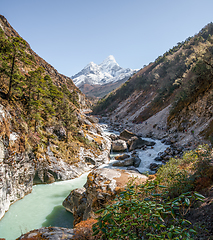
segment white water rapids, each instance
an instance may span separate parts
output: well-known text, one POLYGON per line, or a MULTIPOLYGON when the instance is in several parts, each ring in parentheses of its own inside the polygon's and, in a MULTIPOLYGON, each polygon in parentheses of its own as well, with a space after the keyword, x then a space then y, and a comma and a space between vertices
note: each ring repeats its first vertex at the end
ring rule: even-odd
MULTIPOLYGON (((66 211, 62 205, 63 200, 67 197, 71 190, 81 187, 85 184, 88 173, 84 173, 81 177, 71 180, 60 182, 56 182, 51 184, 37 185, 33 186, 33 192, 13 204, 0 222, 0 238, 4 238, 7 240, 13 240, 17 238, 22 234, 41 227, 53 226, 73 228, 73 218, 72 214, 66 211)), ((138 169, 141 172, 145 172, 150 171, 149 168, 150 163, 153 162, 158 153, 165 150, 168 146, 162 144, 159 140, 155 140, 156 143, 153 148, 148 148, 145 150, 137 150, 138 154, 142 161, 138 169)), ((116 154, 112 154, 112 159, 108 165, 101 165, 104 167, 112 168, 113 158, 116 154)), ((107 135, 113 133, 108 131, 106 126, 102 125, 102 127, 107 135)), ((154 141, 151 139, 144 139, 150 141, 154 141)), ((115 133, 119 132, 112 132, 115 133)))
MULTIPOLYGON (((162 144, 160 140, 155 140, 148 138, 141 138, 144 140, 151 141, 157 143, 152 147, 147 147, 147 149, 146 150, 142 150, 138 149, 137 150, 138 155, 141 160, 140 166, 137 169, 140 171, 138 172, 145 173, 150 172, 149 165, 150 167, 150 163, 153 163, 159 152, 161 152, 165 151, 168 146, 169 145, 162 144)), ((118 168, 118 167, 114 167, 112 165, 116 160, 112 158, 122 153, 111 153, 111 160, 109 164, 107 165, 102 165, 102 167, 118 168)), ((113 133, 119 135, 119 132, 112 131, 108 131, 107 125, 105 124, 101 124, 102 128, 106 134, 108 136, 113 133)), ((126 169, 125 167, 120 167, 119 168, 126 169)))

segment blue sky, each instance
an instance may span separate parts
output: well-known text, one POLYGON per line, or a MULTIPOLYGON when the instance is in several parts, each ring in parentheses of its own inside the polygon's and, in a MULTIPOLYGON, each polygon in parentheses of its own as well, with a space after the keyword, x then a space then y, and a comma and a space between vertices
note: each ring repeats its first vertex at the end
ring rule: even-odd
POLYGON ((30 44, 32 49, 54 67, 61 73, 68 76, 72 76, 81 70, 87 64, 92 61, 98 64, 102 62, 108 55, 113 55, 120 66, 126 68, 139 69, 151 62, 178 43, 199 32, 204 26, 213 21, 213 0, 112 0, 5 0, 1 0, 1 9, 0 14, 4 15, 17 32, 30 44))

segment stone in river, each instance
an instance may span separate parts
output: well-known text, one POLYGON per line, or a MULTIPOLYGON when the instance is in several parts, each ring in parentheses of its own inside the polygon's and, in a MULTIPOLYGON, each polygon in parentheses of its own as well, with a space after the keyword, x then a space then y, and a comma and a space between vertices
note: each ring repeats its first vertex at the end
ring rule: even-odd
POLYGON ((129 146, 129 151, 130 151, 141 148, 145 146, 154 146, 155 144, 155 142, 152 142, 144 140, 135 136, 136 137, 132 137, 128 142, 129 146))
POLYGON ((149 168, 150 168, 151 171, 157 171, 157 170, 161 165, 162 164, 152 163, 151 163, 149 168))
POLYGON ((134 162, 134 158, 128 158, 130 159, 121 160, 117 161, 112 164, 114 166, 125 167, 129 166, 133 166, 134 162))
POLYGON ((127 141, 133 137, 137 135, 133 133, 125 129, 125 130, 121 132, 119 138, 120 136, 120 139, 127 141))
POLYGON ((116 152, 122 151, 126 151, 127 149, 127 145, 125 141, 123 140, 116 140, 112 142, 112 150, 116 152))
POLYGON ((133 166, 129 166, 128 168, 127 166, 127 170, 135 171, 136 172, 140 173, 138 169, 137 168, 133 166))
POLYGON ((157 157, 153 160, 157 161, 161 161, 164 160, 160 157, 157 157))
POLYGON ((139 157, 134 157, 134 161, 133 166, 136 167, 136 168, 140 166, 141 160, 139 157))
POLYGON ((121 154, 123 155, 119 155, 115 156, 115 159, 118 160, 123 160, 130 157, 130 155, 126 154, 121 154))

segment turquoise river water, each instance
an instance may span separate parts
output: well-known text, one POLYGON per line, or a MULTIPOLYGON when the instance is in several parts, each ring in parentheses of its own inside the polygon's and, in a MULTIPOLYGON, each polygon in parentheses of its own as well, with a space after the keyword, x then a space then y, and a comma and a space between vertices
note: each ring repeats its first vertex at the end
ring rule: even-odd
POLYGON ((81 187, 86 183, 87 174, 83 174, 81 177, 71 180, 60 182, 56 182, 52 184, 37 185, 33 186, 33 192, 13 204, 0 222, 0 238, 4 238, 7 240, 14 240, 22 234, 34 229, 51 226, 65 227, 72 228, 73 226, 73 218, 72 214, 66 211, 62 204, 63 201, 73 189, 81 187))

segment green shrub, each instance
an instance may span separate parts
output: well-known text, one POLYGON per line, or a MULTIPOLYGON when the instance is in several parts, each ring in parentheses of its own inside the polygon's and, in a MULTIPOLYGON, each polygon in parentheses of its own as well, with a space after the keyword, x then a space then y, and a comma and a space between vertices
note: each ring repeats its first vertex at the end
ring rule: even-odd
POLYGON ((114 204, 108 206, 104 209, 99 210, 95 213, 103 213, 99 217, 97 223, 93 225, 93 235, 102 233, 102 239, 178 239, 191 239, 196 233, 196 231, 190 227, 190 222, 184 219, 184 215, 188 212, 190 208, 195 201, 204 199, 203 196, 195 192, 189 192, 179 195, 178 197, 171 200, 167 197, 167 187, 160 185, 158 181, 157 180, 136 186, 132 185, 128 186, 126 190, 120 193, 114 204))
POLYGON ((193 175, 192 166, 196 161, 198 157, 195 151, 190 151, 185 153, 181 159, 175 158, 171 158, 170 161, 163 165, 159 168, 157 174, 157 178, 161 184, 165 184, 168 188, 169 196, 172 197, 176 197, 182 193, 183 192, 185 192, 193 190, 194 184, 193 186, 194 179, 193 175))
POLYGON ((157 174, 157 178, 160 183, 166 185, 168 188, 168 195, 171 197, 176 197, 182 193, 196 189, 197 180, 205 178, 209 179, 210 184, 213 180, 213 172, 212 168, 213 168, 210 164, 212 158, 211 155, 211 151, 208 145, 201 145, 197 149, 185 152, 182 158, 178 159, 179 158, 171 158, 169 162, 159 168, 157 174))

